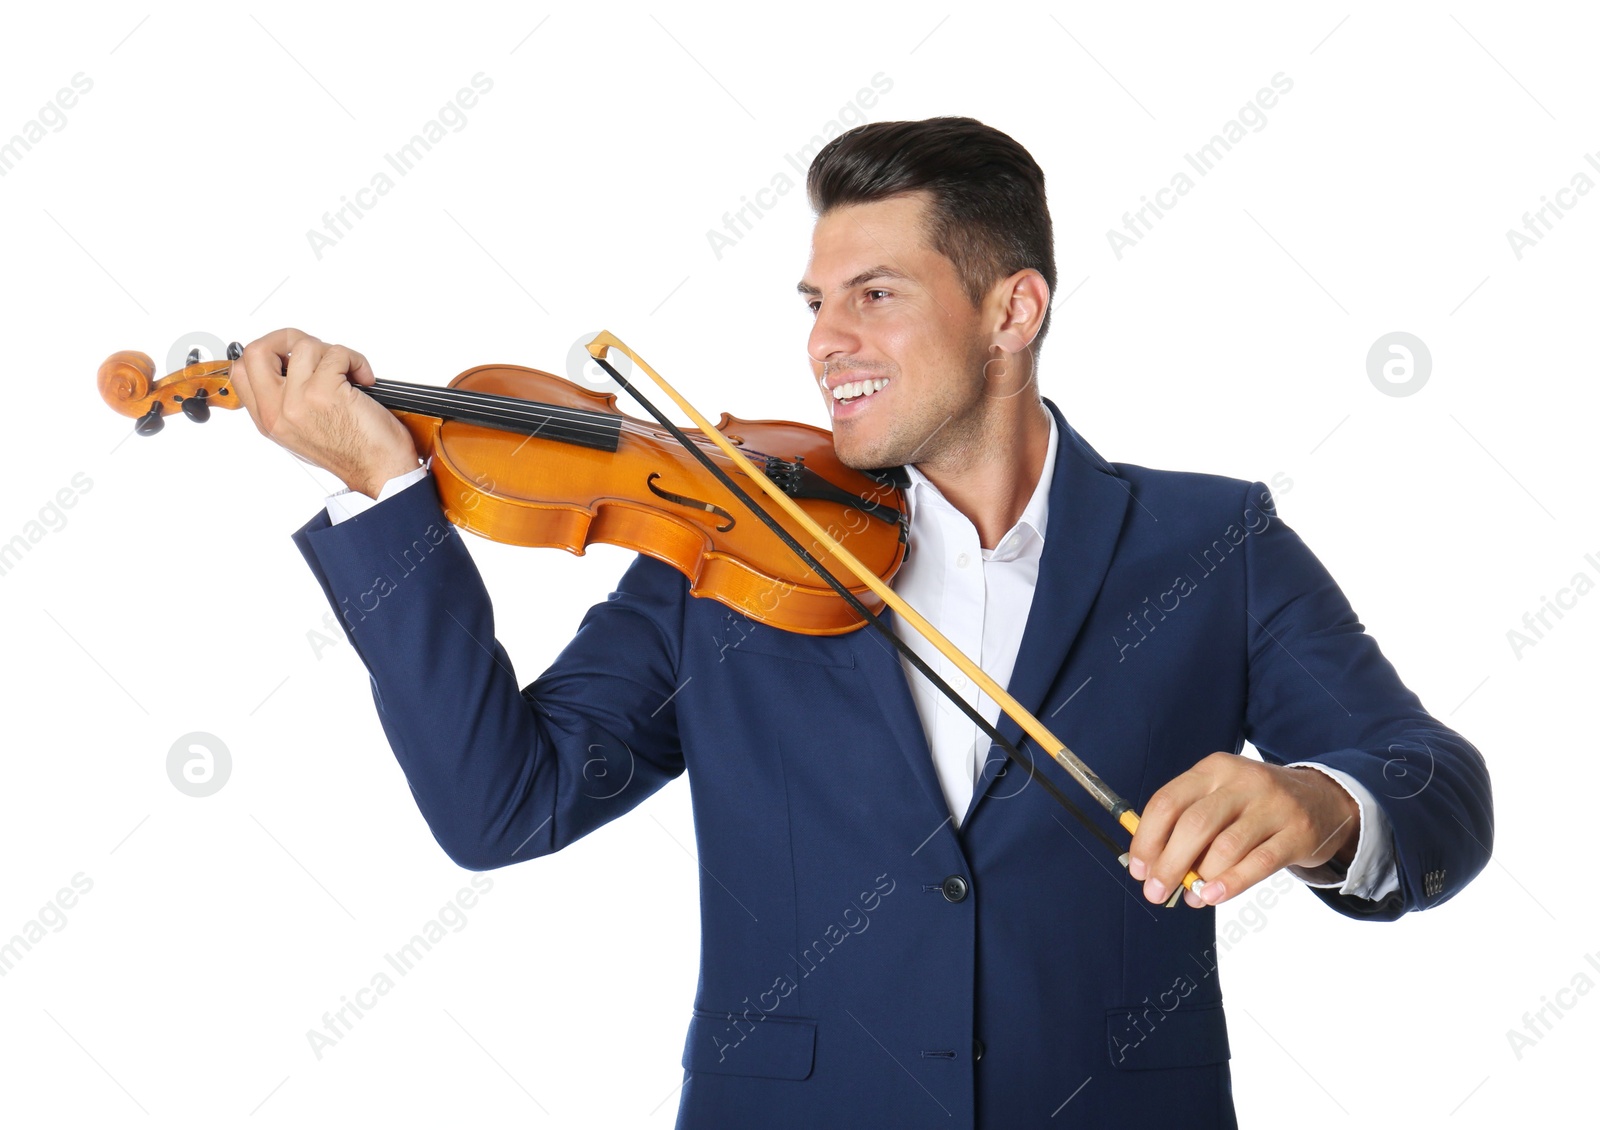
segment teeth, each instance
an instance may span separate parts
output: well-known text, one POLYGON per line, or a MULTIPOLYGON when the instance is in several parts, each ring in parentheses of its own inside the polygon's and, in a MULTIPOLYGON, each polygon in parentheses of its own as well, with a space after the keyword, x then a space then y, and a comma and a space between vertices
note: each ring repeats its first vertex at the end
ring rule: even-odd
POLYGON ((876 379, 876 380, 848 382, 834 387, 832 391, 834 399, 838 400, 851 399, 865 395, 869 396, 885 387, 888 383, 888 379, 876 379))

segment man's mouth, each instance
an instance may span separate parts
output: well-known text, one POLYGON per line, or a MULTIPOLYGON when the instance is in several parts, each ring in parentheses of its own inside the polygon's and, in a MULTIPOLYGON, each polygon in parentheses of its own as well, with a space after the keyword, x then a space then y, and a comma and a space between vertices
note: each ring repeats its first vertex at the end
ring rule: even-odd
POLYGON ((839 383, 831 389, 832 398, 837 402, 848 402, 871 396, 886 386, 890 381, 881 378, 839 383))

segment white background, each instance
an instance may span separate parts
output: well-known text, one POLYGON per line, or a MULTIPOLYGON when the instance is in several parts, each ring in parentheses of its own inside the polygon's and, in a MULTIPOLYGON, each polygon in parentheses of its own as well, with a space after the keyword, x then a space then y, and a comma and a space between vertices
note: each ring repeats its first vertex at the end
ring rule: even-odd
MULTIPOLYGON (((0 941, 23 929, 79 872, 93 886, 0 981, 0 1118, 25 1124, 671 1126, 697 962, 697 866, 685 783, 557 856, 500 871, 465 922, 319 1060, 306 1037, 469 881, 434 845, 376 723, 363 671, 345 642, 319 646, 327 605, 289 538, 337 484, 262 440, 241 414, 135 439, 95 392, 97 365, 120 348, 165 357, 196 331, 244 341, 289 324, 367 352, 380 375, 436 383, 488 361, 560 371, 578 337, 611 328, 709 412, 825 422, 803 353, 808 317, 796 295, 812 220, 791 155, 833 123, 970 114, 1018 138, 1047 172, 1060 270, 1042 388, 1108 459, 1293 482, 1277 499, 1429 709, 1478 744, 1494 773, 1497 850, 1483 876, 1444 907, 1390 924, 1355 923, 1292 890, 1223 957, 1238 1108, 1243 1126, 1487 1126, 1589 1102, 1600 992, 1583 996, 1519 1059, 1506 1034, 1600 959, 1592 847, 1597 595, 1587 594, 1519 655, 1506 634, 1600 560, 1593 506, 1594 268, 1600 194, 1585 196, 1518 260, 1505 237, 1600 152, 1593 24, 1581 5, 1260 5, 1199 13, 1180 6, 660 5, 402 7, 284 3, 256 9, 74 5, 8 17, 0 79, 0 139, 22 129, 80 71, 94 85, 0 180, 9 459, 0 541, 26 533, 78 474, 91 484, 1 578, 8 728, 0 806, 0 941), (1280 71, 1294 89, 1120 261, 1106 238, 1280 71), (319 259, 306 237, 480 71, 494 84, 453 131, 319 259), (1367 378, 1368 347, 1395 329, 1427 342, 1434 369, 1415 395, 1386 396, 1367 378), (233 771, 215 796, 187 797, 167 779, 169 747, 194 730, 225 743, 233 771), (796 185, 719 258, 706 233, 782 172, 796 185), (893 84, 868 111, 852 103, 877 73, 893 84)), ((521 681, 539 673, 629 560, 609 546, 581 558, 472 541, 521 681)))

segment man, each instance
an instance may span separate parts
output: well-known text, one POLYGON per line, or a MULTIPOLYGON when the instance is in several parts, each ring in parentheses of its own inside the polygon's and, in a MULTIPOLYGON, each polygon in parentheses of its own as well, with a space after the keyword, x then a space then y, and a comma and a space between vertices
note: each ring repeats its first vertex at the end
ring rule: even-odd
MULTIPOLYGON (((905 467, 911 545, 894 587, 1143 811, 1126 876, 1055 804, 869 630, 828 637, 786 634, 688 591, 684 576, 641 554, 546 673, 521 690, 495 642, 491 603, 464 547, 445 519, 407 431, 355 387, 374 378, 361 354, 285 329, 250 344, 234 373, 239 393, 264 433, 337 474, 350 488, 295 536, 370 672, 381 721, 435 837, 461 866, 486 870, 562 848, 688 771, 701 864, 720 881, 702 888, 701 974, 686 1042, 679 1126, 1235 1126, 1211 907, 1288 867, 1342 914, 1383 920, 1445 901, 1485 865, 1493 834, 1487 771, 1471 745, 1427 715, 1385 661, 1317 560, 1276 516, 1264 485, 1106 463, 1040 394, 1032 365, 1047 331, 1055 270, 1042 172, 1013 139, 968 118, 862 125, 819 151, 807 180, 818 218, 800 293, 816 318, 807 344, 843 462, 861 468, 905 467), (1185 911, 1158 909, 1191 868, 1209 880, 1185 911), (628 769, 620 790, 585 773, 598 760, 628 769), (1236 756, 1249 739, 1265 761, 1236 756)), ((892 616, 895 631, 993 722, 998 709, 892 616)))

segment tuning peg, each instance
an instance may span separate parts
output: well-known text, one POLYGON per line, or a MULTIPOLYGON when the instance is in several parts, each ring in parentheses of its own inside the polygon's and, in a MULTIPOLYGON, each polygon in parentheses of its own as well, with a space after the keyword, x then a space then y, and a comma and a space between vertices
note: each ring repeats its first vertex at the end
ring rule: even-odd
POLYGON ((208 395, 205 389, 201 388, 192 395, 183 399, 180 406, 185 415, 195 422, 204 423, 210 418, 210 412, 208 395))
POLYGON ((150 408, 144 415, 138 418, 135 424, 135 432, 142 436, 150 436, 160 432, 164 425, 161 402, 157 401, 152 401, 150 408))
POLYGON ((235 341, 228 344, 226 355, 229 361, 237 361, 242 355, 242 347, 239 342, 235 341))
POLYGON ((187 355, 186 366, 192 366, 201 362, 201 353, 199 347, 192 347, 187 355))

